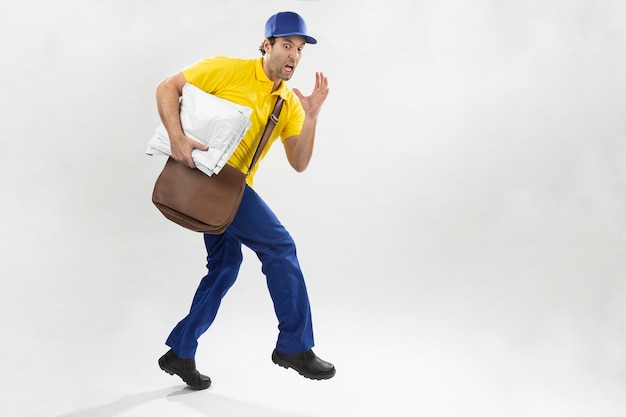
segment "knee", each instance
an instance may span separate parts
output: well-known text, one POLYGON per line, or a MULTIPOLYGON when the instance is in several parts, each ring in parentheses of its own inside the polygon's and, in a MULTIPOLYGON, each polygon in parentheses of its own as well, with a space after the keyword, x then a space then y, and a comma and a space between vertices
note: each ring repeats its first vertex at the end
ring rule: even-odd
POLYGON ((274 240, 270 246, 266 249, 266 253, 264 255, 271 257, 281 257, 293 255, 295 256, 296 252, 296 246, 295 242, 289 233, 285 232, 279 239, 274 240))
POLYGON ((230 239, 222 239, 218 244, 211 247, 212 248, 207 247, 207 267, 209 271, 216 270, 221 270, 226 272, 227 274, 236 276, 243 260, 243 256, 240 243, 230 239))

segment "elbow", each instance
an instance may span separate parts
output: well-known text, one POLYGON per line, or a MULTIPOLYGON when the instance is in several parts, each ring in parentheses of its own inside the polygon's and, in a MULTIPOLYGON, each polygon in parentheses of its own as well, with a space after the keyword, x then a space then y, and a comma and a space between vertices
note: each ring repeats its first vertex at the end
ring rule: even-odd
POLYGON ((167 88, 168 85, 170 81, 170 77, 167 77, 159 82, 156 87, 156 89, 157 93, 162 90, 167 88))
POLYGON ((159 82, 156 87, 155 92, 157 97, 176 93, 180 97, 182 94, 182 88, 186 81, 181 74, 176 74, 176 75, 168 77, 159 82))
POLYGON ((165 95, 167 90, 167 80, 163 80, 156 86, 155 93, 157 100, 165 95))
POLYGON ((174 88, 172 85, 171 81, 168 77, 157 84, 155 91, 157 97, 165 94, 174 88))
POLYGON ((292 161, 290 164, 295 171, 299 173, 301 173, 305 171, 307 169, 308 165, 308 161, 292 161))
POLYGON ((301 173, 307 169, 312 155, 312 145, 302 144, 301 142, 303 139, 299 137, 291 137, 284 141, 285 151, 289 164, 296 172, 301 173))

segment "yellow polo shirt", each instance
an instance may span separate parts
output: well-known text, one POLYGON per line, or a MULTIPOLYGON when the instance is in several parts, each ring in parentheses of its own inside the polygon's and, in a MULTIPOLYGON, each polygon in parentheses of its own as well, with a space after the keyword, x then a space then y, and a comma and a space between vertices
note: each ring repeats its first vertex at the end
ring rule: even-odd
POLYGON ((252 108, 251 126, 227 163, 245 173, 248 168, 270 114, 279 95, 285 100, 278 122, 259 160, 247 179, 248 185, 252 186, 254 175, 261 161, 273 143, 280 137, 282 141, 292 136, 300 135, 305 115, 298 97, 289 89, 283 80, 278 90, 272 93, 273 83, 267 76, 263 68, 263 58, 253 59, 243 59, 224 57, 219 56, 205 59, 186 68, 182 72, 187 81, 206 92, 241 105, 252 108))

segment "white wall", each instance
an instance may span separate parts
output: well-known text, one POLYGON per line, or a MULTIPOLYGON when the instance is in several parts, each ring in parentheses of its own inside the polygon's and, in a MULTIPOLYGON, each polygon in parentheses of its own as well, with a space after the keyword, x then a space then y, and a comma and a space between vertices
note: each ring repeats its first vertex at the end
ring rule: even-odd
MULTIPOLYGON (((0 145, 0 322, 3 330, 3 402, 12 415, 58 415, 88 408, 161 377, 147 372, 135 381, 96 387, 103 380, 114 381, 141 357, 151 368, 171 327, 183 316, 205 265, 201 237, 171 225, 150 205, 150 189, 165 159, 143 155, 145 144, 158 123, 153 90, 162 78, 207 55, 257 56, 265 18, 281 9, 301 12, 320 44, 309 46, 290 86, 311 91, 315 71, 325 71, 332 90, 319 122, 315 157, 305 174, 291 172, 278 146, 270 153, 256 179, 258 189, 295 236, 311 292, 319 348, 346 369, 355 354, 386 364, 399 354, 406 382, 382 392, 376 410, 396 391, 406 394, 393 402, 399 411, 437 413, 410 400, 413 383, 423 388, 441 369, 423 373, 428 354, 438 354, 435 364, 459 364, 472 391, 485 402, 469 403, 466 415, 505 415, 569 415, 623 415, 625 405, 620 401, 626 367, 626 163, 626 6, 619 0, 592 0, 302 1, 47 1, 30 0, 6 5, 0 19, 1 44, 0 145), (41 386, 62 387, 47 393, 26 391, 41 386)), ((239 353, 228 326, 250 332, 245 320, 258 317, 254 346, 265 359, 275 338, 273 317, 254 254, 248 252, 242 275, 217 318, 223 321, 204 344, 239 353)), ((452 397, 469 389, 457 380, 452 397)))

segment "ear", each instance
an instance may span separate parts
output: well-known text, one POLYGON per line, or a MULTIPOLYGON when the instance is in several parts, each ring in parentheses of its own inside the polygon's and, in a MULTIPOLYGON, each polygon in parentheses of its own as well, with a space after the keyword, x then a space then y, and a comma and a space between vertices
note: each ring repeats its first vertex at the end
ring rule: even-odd
POLYGON ((267 54, 268 52, 269 54, 271 47, 271 45, 268 39, 266 38, 263 42, 263 48, 267 54))

